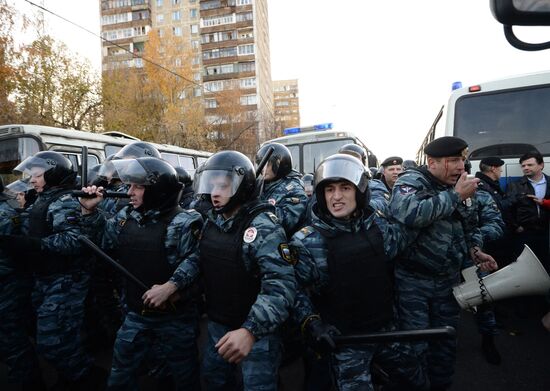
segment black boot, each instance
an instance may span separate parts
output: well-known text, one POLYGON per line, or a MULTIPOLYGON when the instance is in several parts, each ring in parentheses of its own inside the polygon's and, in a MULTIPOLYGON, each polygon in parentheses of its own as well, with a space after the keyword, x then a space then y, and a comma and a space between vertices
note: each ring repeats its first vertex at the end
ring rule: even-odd
POLYGON ((493 365, 501 365, 501 356, 496 347, 494 343, 494 339, 492 335, 482 335, 482 351, 485 358, 487 362, 493 365))

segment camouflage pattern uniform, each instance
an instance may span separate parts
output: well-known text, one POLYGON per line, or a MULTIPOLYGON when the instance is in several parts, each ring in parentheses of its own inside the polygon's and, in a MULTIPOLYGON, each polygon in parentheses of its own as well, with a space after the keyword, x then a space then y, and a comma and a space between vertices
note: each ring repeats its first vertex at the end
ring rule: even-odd
MULTIPOLYGON (((293 316, 302 323, 309 317, 320 312, 321 318, 325 318, 322 307, 325 300, 330 277, 328 261, 329 253, 326 236, 334 237, 341 233, 352 233, 365 232, 376 225, 382 234, 384 249, 389 261, 410 242, 411 236, 397 225, 389 223, 382 213, 368 208, 360 217, 345 221, 326 217, 322 219, 313 214, 312 226, 304 227, 293 236, 290 244, 292 249, 297 252, 298 260, 295 266, 296 279, 301 289, 297 295, 293 316), (316 301, 320 308, 314 308, 311 297, 305 294, 306 290, 316 301)), ((391 343, 387 344, 372 344, 367 346, 339 348, 330 356, 334 379, 339 390, 373 390, 370 368, 373 359, 385 369, 397 383, 407 384, 407 389, 427 389, 427 380, 418 364, 414 351, 408 344, 391 343)), ((386 331, 395 330, 394 320, 390 320, 382 326, 370 331, 386 331)), ((390 270, 393 265, 388 265, 390 270)))
MULTIPOLYGON (((488 192, 477 190, 474 197, 471 197, 472 207, 478 213, 467 213, 471 218, 470 224, 479 227, 484 245, 489 242, 495 241, 501 238, 504 232, 504 222, 500 211, 495 201, 488 192)), ((492 306, 480 306, 475 314, 477 324, 479 333, 483 335, 490 335, 494 336, 498 335, 495 316, 492 306)), ((470 257, 466 257, 463 268, 467 268, 473 266, 474 264, 470 257)), ((486 277, 489 273, 478 270, 477 273, 480 278, 486 277)), ((464 201, 458 209, 467 209, 464 201)))
POLYGON ((80 223, 80 203, 65 191, 54 188, 42 191, 35 202, 22 217, 22 229, 24 234, 29 235, 31 214, 44 203, 49 203, 46 214, 46 223, 49 227, 50 234, 41 239, 41 249, 39 254, 35 253, 29 256, 31 270, 33 270, 35 281, 33 293, 33 303, 36 308, 37 324, 36 341, 38 353, 53 364, 62 378, 69 381, 79 380, 88 374, 92 364, 92 360, 82 347, 81 338, 81 330, 84 314, 84 301, 88 292, 89 278, 88 266, 81 254, 81 245, 77 238, 81 234, 80 223))
MULTIPOLYGON (((396 258, 396 271, 395 275, 400 329, 419 329, 431 327, 452 326, 456 328, 458 324, 460 309, 452 293, 452 287, 460 282, 459 274, 469 253, 469 248, 477 245, 481 247, 483 243, 481 234, 477 226, 467 227, 468 214, 476 212, 474 208, 468 208, 466 216, 458 211, 462 204, 459 196, 452 186, 443 185, 424 168, 415 169, 411 168, 398 178, 394 187, 389 209, 391 216, 408 229, 419 230, 417 239, 396 258)), ((441 341, 424 342, 414 344, 423 366, 428 373, 432 387, 446 388, 451 384, 456 354, 456 339, 448 339, 441 341)))
MULTIPOLYGON (((4 250, 0 249, 0 320, 0 360, 8 365, 8 381, 13 384, 20 384, 24 387, 40 376, 37 358, 26 332, 25 312, 24 303, 31 303, 26 296, 30 296, 30 287, 24 274, 18 271, 11 257, 4 250)), ((15 233, 18 217, 17 213, 3 198, 0 202, 0 235, 10 235, 15 233)))
MULTIPOLYGON (((123 389, 132 390, 137 389, 137 370, 152 348, 162 352, 177 388, 183 390, 192 390, 198 388, 198 356, 196 344, 198 325, 198 318, 195 301, 191 300, 176 306, 174 312, 162 313, 144 310, 139 314, 134 308, 130 308, 117 335, 114 349, 111 373, 108 382, 108 389, 123 389)), ((170 280, 179 288, 186 288, 185 280, 180 273, 185 264, 196 265, 196 249, 202 218, 196 211, 179 211, 168 224, 165 235, 164 245, 167 263, 176 269, 170 280)), ((142 227, 159 222, 162 217, 157 209, 141 213, 130 206, 124 208, 115 216, 107 221, 101 213, 96 213, 83 217, 90 230, 103 233, 102 238, 97 238, 105 250, 119 249, 119 239, 123 226, 133 219, 142 227)), ((193 282, 199 271, 193 267, 184 269, 191 274, 183 276, 193 282)))
MULTIPOLYGON (((244 236, 240 236, 241 248, 239 261, 246 271, 259 280, 259 291, 243 323, 234 327, 209 320, 207 340, 203 360, 203 375, 207 390, 234 389, 236 382, 233 373, 236 365, 226 362, 218 353, 215 345, 222 336, 233 329, 246 328, 256 339, 251 351, 241 363, 244 390, 277 390, 277 376, 281 355, 281 343, 278 328, 288 316, 288 311, 293 305, 296 286, 293 269, 290 263, 283 258, 283 251, 286 247, 286 235, 273 212, 260 211, 247 226, 244 236)), ((254 214, 255 209, 249 204, 245 204, 236 215, 226 220, 222 215, 210 212, 208 221, 203 230, 203 236, 209 224, 214 224, 223 232, 228 233, 235 232, 249 214, 254 214)), ((179 277, 188 284, 192 281, 199 267, 186 263, 186 269, 179 277)), ((208 294, 208 281, 205 281, 206 291, 207 312, 211 315, 212 299, 208 294)), ((203 243, 199 248, 203 249, 203 243)))
POLYGON ((388 214, 387 213, 388 206, 391 193, 382 181, 377 179, 369 180, 370 198, 369 203, 372 208, 380 211, 384 214, 388 214))
POLYGON ((308 198, 305 193, 304 186, 299 173, 293 170, 287 176, 272 182, 265 182, 263 190, 260 199, 266 201, 275 206, 277 216, 286 233, 290 236, 300 228, 300 224, 304 222, 308 202, 308 198))

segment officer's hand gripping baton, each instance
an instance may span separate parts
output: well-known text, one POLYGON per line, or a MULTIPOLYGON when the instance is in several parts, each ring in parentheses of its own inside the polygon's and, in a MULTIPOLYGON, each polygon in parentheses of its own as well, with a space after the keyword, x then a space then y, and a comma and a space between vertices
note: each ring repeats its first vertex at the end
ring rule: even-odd
POLYGON ((151 289, 144 283, 134 275, 121 265, 113 259, 103 251, 95 244, 84 235, 80 235, 78 238, 79 241, 89 248, 96 254, 105 260, 109 264, 120 272, 131 281, 139 287, 145 291, 151 289))
POLYGON ((446 339, 449 338, 454 338, 456 335, 456 331, 453 327, 445 326, 446 327, 414 330, 398 331, 380 332, 356 335, 336 336, 331 337, 337 346, 342 346, 359 345, 386 342, 404 342, 446 339))

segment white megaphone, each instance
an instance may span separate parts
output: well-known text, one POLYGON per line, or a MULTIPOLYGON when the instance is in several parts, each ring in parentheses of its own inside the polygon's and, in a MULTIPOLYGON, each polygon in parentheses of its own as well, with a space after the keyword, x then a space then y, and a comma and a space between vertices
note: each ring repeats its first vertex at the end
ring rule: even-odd
POLYGON ((481 283, 476 272, 476 265, 462 271, 465 282, 453 288, 453 293, 461 308, 466 309, 475 309, 476 306, 486 302, 491 302, 515 296, 542 295, 547 294, 550 288, 550 277, 536 256, 526 244, 523 251, 515 262, 483 278, 481 283))

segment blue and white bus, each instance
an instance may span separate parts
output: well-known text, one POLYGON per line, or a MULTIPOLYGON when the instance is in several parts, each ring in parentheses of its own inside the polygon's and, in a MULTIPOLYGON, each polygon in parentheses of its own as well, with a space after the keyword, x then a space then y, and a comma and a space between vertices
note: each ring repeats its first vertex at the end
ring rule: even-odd
POLYGON ((346 131, 334 130, 332 123, 325 123, 306 127, 287 128, 284 131, 285 136, 269 140, 264 143, 273 142, 280 143, 288 147, 292 155, 294 169, 304 174, 309 173, 314 173, 317 166, 320 163, 327 157, 338 152, 339 148, 346 144, 353 143, 362 146, 367 152, 369 167, 378 167, 378 162, 376 157, 368 147, 356 136, 351 132, 346 131))
POLYGON ((550 71, 510 77, 456 89, 452 93, 446 107, 442 109, 424 140, 417 154, 417 163, 422 164, 426 162, 422 151, 425 145, 434 139, 445 135, 460 137, 469 144, 469 158, 472 164, 472 172, 479 170, 479 162, 483 157, 496 156, 505 161, 501 185, 505 188, 509 182, 523 176, 518 157, 536 148, 544 157, 546 174, 550 174, 550 71))

